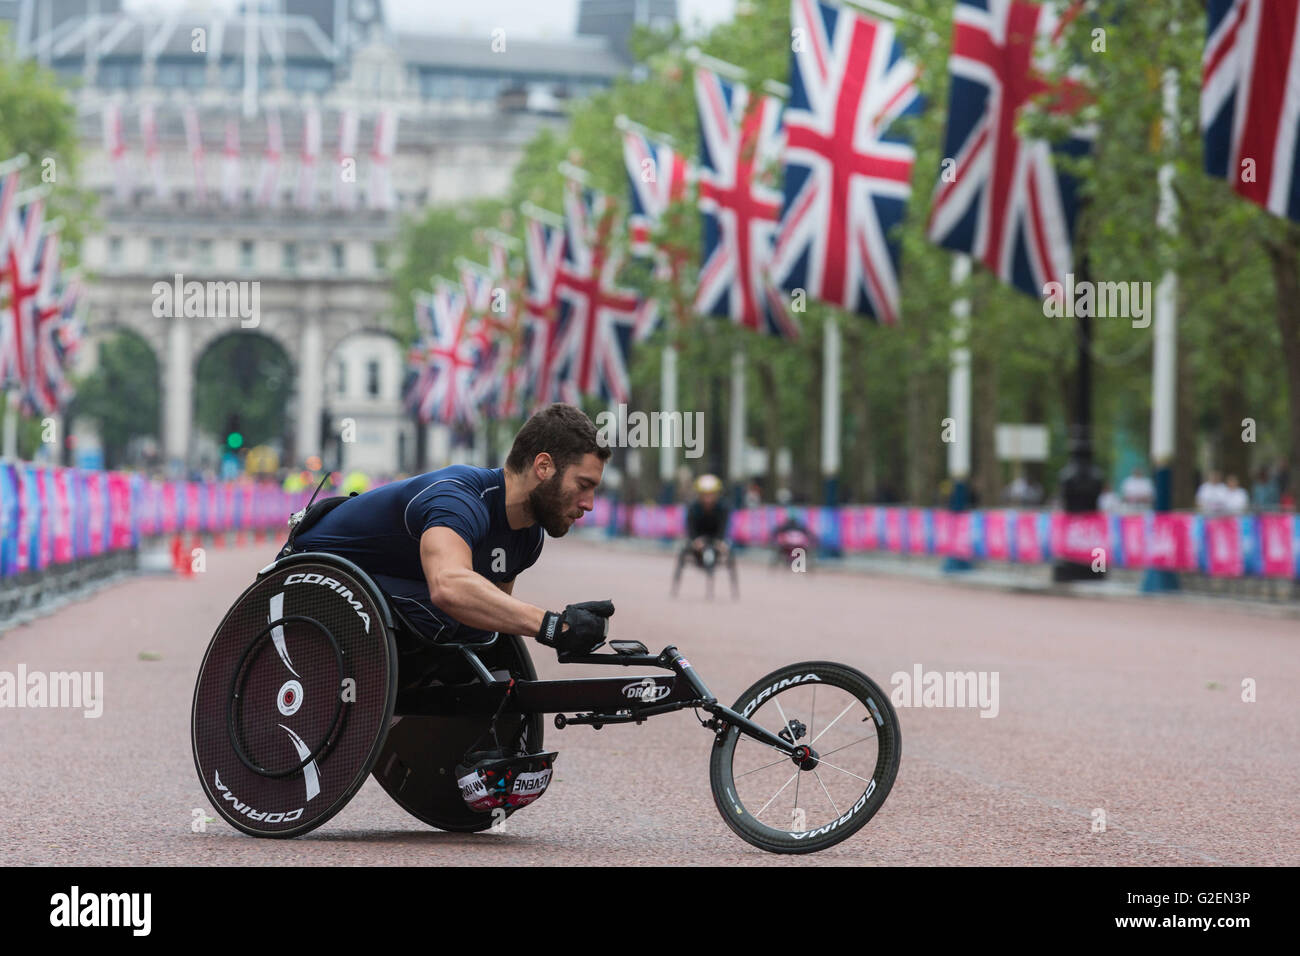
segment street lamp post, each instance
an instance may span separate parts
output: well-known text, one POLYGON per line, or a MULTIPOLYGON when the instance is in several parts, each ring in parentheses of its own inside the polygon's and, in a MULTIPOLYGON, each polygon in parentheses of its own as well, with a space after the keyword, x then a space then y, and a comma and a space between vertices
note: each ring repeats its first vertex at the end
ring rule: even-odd
MULTIPOLYGON (((1064 509, 1069 514, 1096 512, 1104 476, 1093 460, 1092 422, 1092 318, 1090 314, 1076 315, 1076 381, 1074 414, 1069 436, 1069 459, 1060 476, 1064 509)), ((1092 566, 1058 558, 1053 564, 1053 580, 1058 582, 1101 579, 1105 571, 1094 571, 1092 566)), ((1079 265, 1079 282, 1088 280, 1090 271, 1086 251, 1079 265)))

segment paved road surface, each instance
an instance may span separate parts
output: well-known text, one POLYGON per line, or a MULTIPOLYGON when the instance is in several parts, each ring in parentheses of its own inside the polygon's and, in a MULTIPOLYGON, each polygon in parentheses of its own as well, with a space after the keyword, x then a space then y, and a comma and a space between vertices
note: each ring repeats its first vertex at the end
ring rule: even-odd
MULTIPOLYGON (((898 781, 883 809, 860 834, 819 855, 783 858, 752 849, 726 829, 712 803, 707 771, 711 737, 688 710, 636 726, 548 730, 547 744, 560 751, 552 790, 537 804, 511 817, 504 833, 457 835, 430 830, 393 804, 373 780, 327 825, 296 841, 256 840, 214 821, 203 834, 190 832, 191 808, 207 806, 191 763, 188 720, 195 676, 208 640, 223 612, 272 552, 271 546, 209 551, 207 571, 191 581, 141 576, 0 636, 0 671, 103 671, 105 703, 98 720, 67 710, 0 709, 0 863, 297 865, 606 863, 617 864, 1300 864, 1300 629, 1294 621, 1249 617, 1212 609, 986 592, 894 577, 742 568, 743 599, 704 601, 702 577, 687 575, 680 600, 668 600, 669 557, 568 539, 548 542, 543 561, 519 580, 517 595, 546 607, 611 596, 616 600, 615 634, 652 645, 678 644, 719 697, 730 702, 756 678, 790 661, 820 658, 850 662, 887 687, 893 673, 912 669, 999 672, 999 712, 990 720, 974 709, 900 708, 904 746, 898 781), (1241 701, 1245 678, 1256 680, 1257 702, 1241 701), (1105 832, 1091 830, 1097 808, 1105 811, 1105 832)), ((541 676, 582 676, 592 668, 559 667, 538 647, 541 676)))

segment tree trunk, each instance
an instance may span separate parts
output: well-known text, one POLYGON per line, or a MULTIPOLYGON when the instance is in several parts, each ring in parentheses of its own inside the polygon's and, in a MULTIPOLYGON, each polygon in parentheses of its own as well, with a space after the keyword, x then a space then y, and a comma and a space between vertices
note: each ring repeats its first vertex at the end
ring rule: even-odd
POLYGON ((1217 463, 1225 478, 1229 475, 1234 475, 1244 487, 1250 488, 1248 445, 1242 440, 1242 420, 1247 417, 1246 398, 1243 382, 1244 371, 1241 367, 1240 357, 1228 348, 1221 353, 1229 378, 1219 397, 1219 407, 1221 414, 1217 463))
POLYGON ((809 504, 821 504, 821 433, 823 413, 822 400, 822 384, 825 373, 823 346, 824 328, 818 327, 816 337, 809 335, 808 346, 812 353, 811 357, 813 372, 808 426, 803 435, 802 467, 797 467, 795 475, 799 498, 809 504))
MULTIPOLYGON (((1189 375, 1184 371, 1189 368, 1190 346, 1186 335, 1180 332, 1177 343, 1177 365, 1181 374, 1176 374, 1176 399, 1175 445, 1172 466, 1172 507, 1176 510, 1191 510, 1195 505, 1197 454, 1197 439, 1195 393, 1189 375)), ((1179 307, 1179 315, 1186 315, 1185 310, 1179 307)))
POLYGON ((870 396, 864 387, 855 397, 855 428, 853 434, 853 449, 856 454, 856 466, 853 471, 852 500, 864 503, 873 499, 877 482, 872 436, 870 396))
POLYGON ((934 433, 938 423, 925 422, 924 384, 919 373, 919 349, 913 348, 909 357, 909 369, 906 378, 905 416, 907 425, 906 434, 917 439, 907 443, 905 448, 906 466, 906 478, 902 496, 904 502, 916 504, 927 497, 922 489, 924 478, 924 458, 922 447, 930 441, 937 441, 941 436, 934 433))

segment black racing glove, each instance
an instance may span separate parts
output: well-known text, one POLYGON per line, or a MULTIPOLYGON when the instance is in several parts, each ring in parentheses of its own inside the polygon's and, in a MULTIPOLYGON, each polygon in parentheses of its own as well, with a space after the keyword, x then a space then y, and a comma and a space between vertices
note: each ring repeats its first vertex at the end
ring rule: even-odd
POLYGON ((603 600, 568 605, 563 613, 547 612, 537 636, 540 643, 553 647, 561 654, 586 654, 605 642, 608 630, 608 619, 615 611, 611 600, 603 600))

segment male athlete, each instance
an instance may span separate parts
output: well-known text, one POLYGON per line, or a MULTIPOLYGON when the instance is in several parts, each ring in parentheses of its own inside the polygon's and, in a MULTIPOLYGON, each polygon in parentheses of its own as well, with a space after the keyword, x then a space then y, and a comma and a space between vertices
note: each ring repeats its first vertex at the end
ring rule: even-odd
POLYGON ((595 424, 578 408, 557 402, 533 414, 517 434, 504 468, 490 469, 456 465, 386 485, 342 502, 292 538, 293 551, 320 551, 342 556, 364 569, 400 610, 432 640, 478 640, 493 632, 536 636, 539 642, 565 653, 585 653, 601 645, 614 605, 608 600, 567 605, 563 612, 547 611, 511 596, 516 575, 535 564, 542 549, 543 531, 555 538, 565 535, 575 520, 594 508, 594 493, 611 450, 598 444, 595 424))

